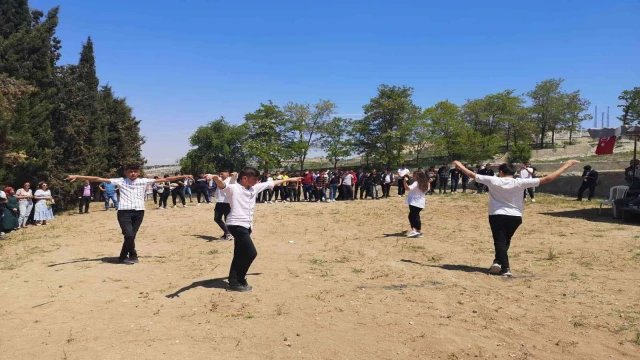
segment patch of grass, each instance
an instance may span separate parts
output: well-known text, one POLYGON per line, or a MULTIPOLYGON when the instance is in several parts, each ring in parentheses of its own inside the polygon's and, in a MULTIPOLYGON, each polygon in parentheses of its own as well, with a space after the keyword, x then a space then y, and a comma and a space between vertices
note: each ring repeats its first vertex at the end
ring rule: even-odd
POLYGON ((636 345, 640 346, 640 330, 638 331, 636 331, 636 333, 635 340, 632 342, 636 345))
POLYGON ((582 321, 578 319, 573 319, 571 323, 572 324, 574 328, 583 327, 587 325, 582 321))
POLYGON ((219 250, 218 249, 215 249, 208 251, 207 254, 212 255, 214 255, 219 254, 219 250))
POLYGON ((321 259, 315 258, 314 258, 310 260, 310 263, 314 265, 320 265, 320 266, 325 264, 326 262, 326 261, 321 259))
POLYGON ((246 319, 252 319, 256 317, 253 315, 253 314, 249 313, 243 317, 246 319))
POLYGON ((353 273, 357 274, 364 273, 364 270, 363 269, 353 268, 352 270, 352 274, 353 273))
POLYGON ((336 258, 335 262, 338 263, 346 263, 350 261, 350 259, 348 257, 344 256, 342 257, 336 258))
POLYGON ((579 280, 579 277, 577 273, 576 272, 572 272, 569 274, 571 278, 571 280, 575 280, 573 281, 579 280))
POLYGON ((550 247, 545 258, 545 260, 553 261, 557 259, 558 255, 552 247, 550 247))
POLYGON ((285 309, 284 311, 285 303, 283 302, 281 303, 277 303, 276 306, 275 312, 277 316, 281 316, 281 315, 285 314, 285 309))

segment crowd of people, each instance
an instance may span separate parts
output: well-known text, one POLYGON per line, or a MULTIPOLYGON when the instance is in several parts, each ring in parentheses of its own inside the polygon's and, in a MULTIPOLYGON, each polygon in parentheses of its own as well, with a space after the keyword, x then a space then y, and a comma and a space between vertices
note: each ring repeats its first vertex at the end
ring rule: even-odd
MULTIPOLYGON (((234 254, 229 273, 229 291, 249 292, 253 289, 247 282, 246 275, 257 253, 251 238, 255 203, 267 203, 296 201, 331 202, 389 198, 392 185, 397 185, 398 197, 405 197, 409 210, 408 218, 411 228, 408 237, 422 237, 420 213, 426 206, 426 196, 437 186, 440 193, 457 192, 459 182, 464 193, 471 180, 475 181, 478 194, 489 193, 489 221, 493 236, 496 254, 489 272, 511 277, 507 253, 512 237, 522 221, 523 203, 528 193, 532 200, 534 195, 529 189, 554 180, 577 161, 570 161, 553 173, 541 179, 536 178, 534 169, 527 163, 522 165, 516 178, 517 169, 507 164, 501 164, 496 175, 489 164, 477 167, 475 172, 468 166, 456 161, 451 168, 446 163, 436 171, 434 166, 427 170, 420 168, 412 173, 404 164, 394 174, 388 169, 380 173, 375 168, 371 172, 334 169, 330 171, 309 171, 289 173, 285 171, 267 172, 261 176, 259 171, 253 168, 245 168, 238 174, 225 169, 218 174, 199 174, 197 181, 192 175, 156 176, 152 179, 140 177, 141 165, 132 164, 125 166, 124 177, 114 178, 77 175, 68 175, 67 181, 83 180, 78 187, 79 213, 86 214, 93 198, 91 183, 97 183, 105 202, 105 210, 110 210, 110 201, 117 210, 117 217, 124 240, 117 262, 130 265, 140 262, 134 240, 143 221, 147 200, 151 195, 158 209, 167 209, 168 196, 172 196, 173 207, 178 206, 178 198, 182 207, 186 207, 186 195, 193 201, 191 187, 195 187, 198 203, 212 204, 212 196, 215 192, 214 220, 224 233, 221 240, 234 240, 234 254)), ((54 202, 45 182, 41 182, 37 191, 33 194, 27 182, 17 193, 11 186, 0 192, 0 206, 3 230, 13 230, 28 226, 30 215, 37 224, 44 225, 54 217, 51 206, 54 202)))

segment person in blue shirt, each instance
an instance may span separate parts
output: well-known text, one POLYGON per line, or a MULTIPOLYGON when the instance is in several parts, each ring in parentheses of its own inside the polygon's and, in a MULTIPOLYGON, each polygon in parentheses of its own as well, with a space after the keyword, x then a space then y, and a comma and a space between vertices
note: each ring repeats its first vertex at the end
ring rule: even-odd
POLYGON ((102 182, 99 186, 100 190, 103 192, 103 196, 105 200, 105 211, 110 211, 110 204, 109 200, 113 200, 114 208, 118 211, 118 202, 117 198, 116 191, 119 190, 118 186, 111 183, 102 182))

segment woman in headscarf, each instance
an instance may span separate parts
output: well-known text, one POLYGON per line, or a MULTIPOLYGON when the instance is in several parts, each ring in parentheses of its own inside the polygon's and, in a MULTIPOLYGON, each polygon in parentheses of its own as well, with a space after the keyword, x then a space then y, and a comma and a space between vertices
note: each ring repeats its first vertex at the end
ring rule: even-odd
POLYGON ((18 227, 18 201, 15 195, 15 190, 11 187, 5 187, 4 191, 7 197, 7 202, 4 207, 3 212, 2 226, 6 234, 14 230, 18 227))

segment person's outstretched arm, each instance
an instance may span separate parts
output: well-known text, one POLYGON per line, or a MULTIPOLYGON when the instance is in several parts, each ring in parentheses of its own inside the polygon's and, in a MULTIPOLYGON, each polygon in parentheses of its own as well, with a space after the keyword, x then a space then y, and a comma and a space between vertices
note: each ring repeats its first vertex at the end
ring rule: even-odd
POLYGON ((283 180, 278 180, 273 182, 273 186, 277 186, 284 183, 297 181, 302 178, 296 177, 292 178, 290 178, 283 180))
POLYGON ((111 183, 110 179, 92 176, 74 175, 69 175, 64 179, 67 181, 74 182, 72 181, 79 180, 86 180, 90 182, 100 182, 111 183))
POLYGON ((468 177, 472 179, 474 179, 476 178, 476 174, 468 169, 460 162, 456 160, 453 163, 460 171, 468 177))
POLYGON ((540 178, 540 185, 546 184, 551 182, 555 180, 563 173, 572 166, 580 162, 577 160, 569 160, 561 167, 552 173, 542 178, 540 178))
POLYGON ((155 183, 167 182, 171 182, 179 180, 183 180, 185 178, 189 178, 193 180, 193 176, 191 175, 178 175, 180 176, 175 176, 164 178, 155 179, 154 182, 155 183))

